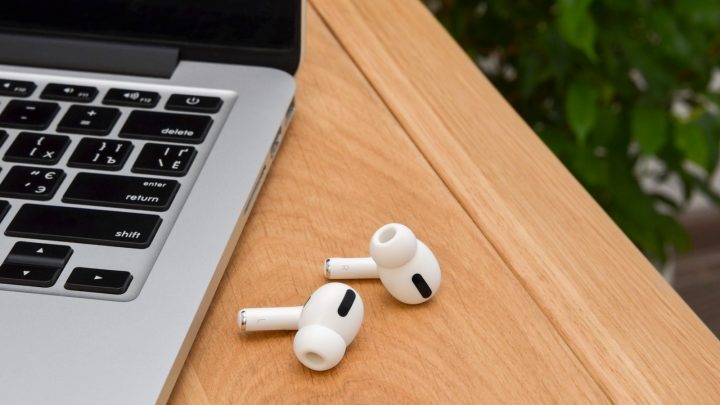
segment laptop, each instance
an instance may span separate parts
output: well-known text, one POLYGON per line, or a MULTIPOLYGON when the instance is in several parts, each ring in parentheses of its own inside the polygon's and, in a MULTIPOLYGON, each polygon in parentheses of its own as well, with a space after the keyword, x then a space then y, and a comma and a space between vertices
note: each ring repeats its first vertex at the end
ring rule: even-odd
POLYGON ((166 402, 294 112, 294 74, 300 63, 303 38, 304 1, 213 0, 209 1, 177 0, 4 0, 0 14, 0 404, 146 404, 166 402))

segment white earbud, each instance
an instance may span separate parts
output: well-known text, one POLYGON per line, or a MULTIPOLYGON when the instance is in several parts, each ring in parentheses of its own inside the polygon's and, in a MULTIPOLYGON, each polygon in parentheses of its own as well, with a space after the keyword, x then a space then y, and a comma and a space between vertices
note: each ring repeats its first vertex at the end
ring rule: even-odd
POLYGON ((342 279, 379 278, 387 290, 397 299, 408 304, 417 304, 427 301, 437 292, 441 281, 441 273, 439 265, 431 250, 422 242, 417 239, 412 231, 404 225, 395 223, 385 225, 376 231, 370 241, 370 258, 330 258, 325 261, 325 274, 328 279, 342 279))
POLYGON ((361 326, 364 314, 364 306, 360 295, 349 286, 341 283, 328 283, 315 291, 303 306, 295 307, 265 308, 246 308, 239 311, 237 323, 243 331, 288 330, 298 330, 294 340, 294 352, 302 364, 311 369, 318 371, 327 370, 337 365, 344 356, 346 348, 356 336, 361 326))

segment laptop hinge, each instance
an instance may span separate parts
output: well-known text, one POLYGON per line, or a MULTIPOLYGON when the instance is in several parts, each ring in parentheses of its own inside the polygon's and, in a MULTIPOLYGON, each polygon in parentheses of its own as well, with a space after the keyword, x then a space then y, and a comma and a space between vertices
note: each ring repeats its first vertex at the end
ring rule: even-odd
POLYGON ((178 63, 179 52, 177 48, 81 40, 67 38, 35 36, 3 33, 0 37, 0 64, 4 64, 89 71, 108 73, 163 77, 170 77, 178 63))

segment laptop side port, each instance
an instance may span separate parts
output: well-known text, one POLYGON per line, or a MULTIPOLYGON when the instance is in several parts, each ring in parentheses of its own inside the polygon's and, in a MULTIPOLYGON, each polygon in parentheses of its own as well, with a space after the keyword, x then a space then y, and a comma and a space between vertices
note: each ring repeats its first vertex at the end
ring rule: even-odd
POLYGON ((247 214, 250 209, 254 204, 257 197, 259 191, 261 187, 264 182, 267 172, 267 165, 264 165, 259 175, 256 180, 244 209, 243 210, 243 215, 247 214))
POLYGON ((286 131, 291 121, 294 114, 295 108, 295 99, 293 98, 287 110, 284 118, 278 130, 271 147, 270 154, 270 159, 274 159, 276 155, 283 140, 286 131))

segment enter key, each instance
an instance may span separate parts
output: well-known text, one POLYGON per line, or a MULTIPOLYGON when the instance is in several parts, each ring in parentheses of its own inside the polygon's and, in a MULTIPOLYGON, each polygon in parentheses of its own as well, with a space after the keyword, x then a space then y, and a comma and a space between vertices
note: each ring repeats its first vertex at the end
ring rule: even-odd
POLYGON ((79 173, 75 178, 63 197, 63 202, 77 204, 157 211, 166 211, 170 206, 180 186, 178 182, 173 180, 88 173, 79 173))

